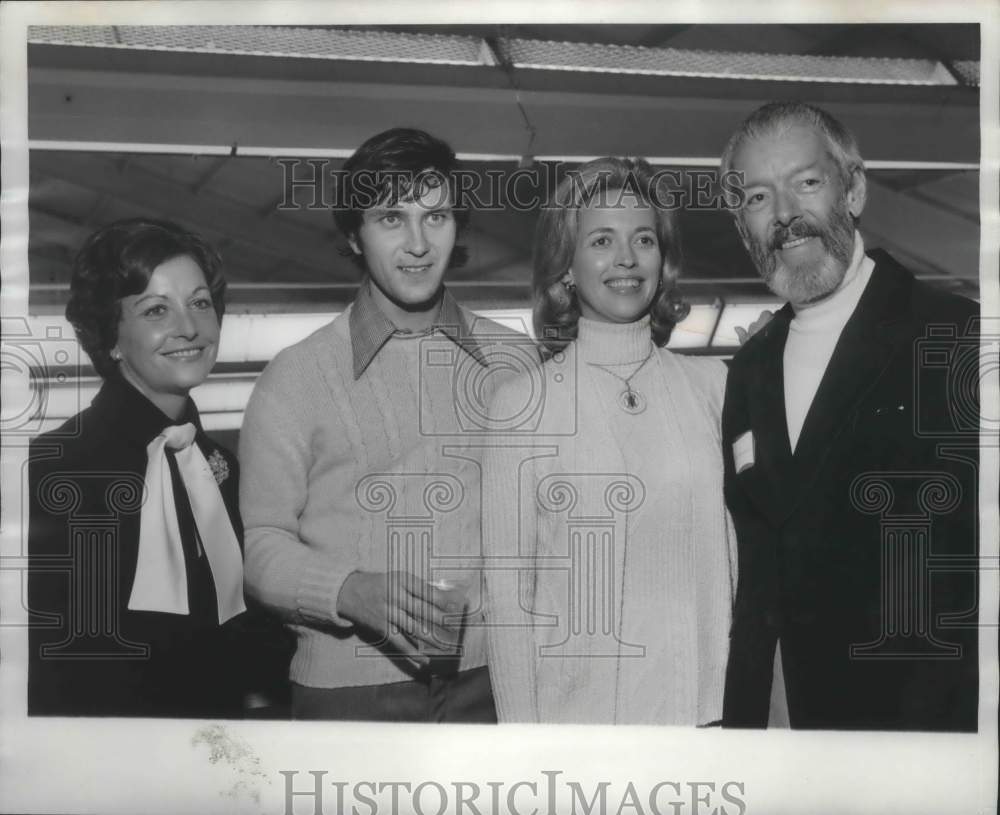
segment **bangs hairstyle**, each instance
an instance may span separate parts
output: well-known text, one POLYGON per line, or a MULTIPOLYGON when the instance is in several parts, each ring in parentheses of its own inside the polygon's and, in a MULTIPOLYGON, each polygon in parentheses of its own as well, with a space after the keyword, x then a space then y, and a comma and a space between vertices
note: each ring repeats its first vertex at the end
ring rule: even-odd
MULTIPOLYGON (((421 198, 428 190, 448 185, 457 231, 461 232, 468 223, 470 212, 459 199, 456 174, 462 169, 454 152, 447 143, 421 130, 409 128, 392 128, 366 140, 345 163, 337 178, 333 217, 337 228, 345 239, 356 239, 366 210, 376 206, 390 206, 421 198)), ((468 253, 465 247, 456 245, 451 252, 449 268, 459 268, 467 262, 468 253)), ((352 258, 364 269, 366 261, 348 246, 340 250, 341 255, 352 258)))
POLYGON ((224 301, 226 287, 220 254, 198 235, 168 221, 137 218, 114 222, 89 236, 75 258, 70 286, 70 296, 65 312, 67 320, 72 324, 79 342, 90 358, 99 375, 105 379, 118 374, 118 367, 109 354, 117 342, 122 298, 143 293, 157 267, 175 257, 189 256, 203 271, 215 312, 221 324, 225 308, 224 301))
MULTIPOLYGON (((865 169, 856 139, 852 132, 829 113, 815 106, 802 102, 790 100, 773 102, 761 106, 748 117, 731 137, 725 147, 720 160, 720 178, 733 170, 733 160, 737 151, 746 143, 797 125, 810 127, 821 133, 827 144, 829 152, 837 167, 844 189, 850 189, 856 172, 864 177, 865 169)), ((741 210, 737 208, 733 212, 738 215, 741 210)))
POLYGON ((668 204, 673 202, 665 183, 665 175, 656 175, 650 164, 643 159, 607 157, 591 161, 572 171, 559 183, 552 201, 542 210, 536 230, 533 263, 533 321, 536 338, 550 354, 558 352, 577 337, 580 309, 577 291, 568 291, 561 280, 572 265, 578 237, 580 208, 592 202, 614 204, 615 200, 633 196, 653 208, 658 244, 662 259, 661 277, 650 308, 652 341, 660 348, 667 343, 674 325, 686 317, 690 308, 681 298, 676 285, 682 262, 682 251, 677 216, 668 204))

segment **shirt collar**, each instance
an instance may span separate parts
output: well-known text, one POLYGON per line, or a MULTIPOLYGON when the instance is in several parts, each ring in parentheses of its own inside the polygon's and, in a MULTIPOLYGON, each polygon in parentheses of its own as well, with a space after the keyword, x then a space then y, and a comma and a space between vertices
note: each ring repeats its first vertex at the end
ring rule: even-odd
MULTIPOLYGON (((367 281, 360 286, 349 315, 349 330, 352 348, 353 374, 355 381, 359 378, 389 339, 398 332, 396 326, 380 311, 370 291, 367 281)), ((465 314, 447 289, 445 289, 438 314, 429 333, 440 332, 450 339, 484 367, 488 365, 481 348, 474 336, 465 314)))

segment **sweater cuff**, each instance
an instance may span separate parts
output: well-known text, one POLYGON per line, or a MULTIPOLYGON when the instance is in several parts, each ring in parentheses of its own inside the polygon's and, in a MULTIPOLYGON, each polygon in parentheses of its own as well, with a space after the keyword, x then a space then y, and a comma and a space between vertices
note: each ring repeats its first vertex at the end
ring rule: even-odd
POLYGON ((332 623, 343 628, 353 628, 353 622, 339 615, 336 610, 338 596, 345 580, 354 569, 346 570, 337 564, 328 562, 313 563, 303 577, 300 584, 297 599, 298 612, 306 617, 332 623))

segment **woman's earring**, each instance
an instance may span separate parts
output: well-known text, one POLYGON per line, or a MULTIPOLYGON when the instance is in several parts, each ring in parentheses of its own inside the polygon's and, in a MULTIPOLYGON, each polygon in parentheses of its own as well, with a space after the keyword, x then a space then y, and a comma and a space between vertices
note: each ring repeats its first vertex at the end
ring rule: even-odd
POLYGON ((120 351, 116 348, 112 348, 109 355, 112 360, 116 362, 120 362, 122 357, 120 351))
POLYGON ((572 308, 575 285, 571 272, 567 271, 560 279, 549 287, 548 292, 557 308, 563 310, 572 308))

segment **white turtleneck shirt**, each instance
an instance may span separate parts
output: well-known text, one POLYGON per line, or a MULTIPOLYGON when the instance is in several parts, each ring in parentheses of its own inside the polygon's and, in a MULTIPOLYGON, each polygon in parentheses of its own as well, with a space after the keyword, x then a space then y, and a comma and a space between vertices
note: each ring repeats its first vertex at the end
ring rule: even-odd
POLYGON ((795 315, 790 324, 783 357, 784 371, 784 393, 786 416, 790 445, 794 452, 808 412, 844 327, 858 304, 874 268, 874 262, 864 254, 864 247, 861 235, 855 231, 854 250, 851 263, 837 289, 824 300, 806 307, 796 308, 795 315))
MULTIPOLYGON (((864 254, 864 245, 860 235, 856 230, 852 259, 842 281, 833 294, 816 304, 796 309, 795 316, 791 321, 783 355, 785 408, 790 447, 794 453, 804 422, 843 329, 856 308, 874 269, 874 262, 864 254)), ((787 705, 779 642, 775 655, 769 723, 771 727, 788 727, 787 705)))

